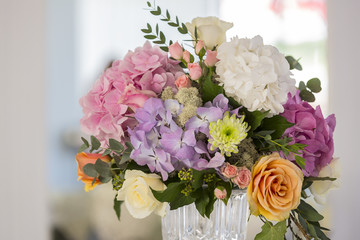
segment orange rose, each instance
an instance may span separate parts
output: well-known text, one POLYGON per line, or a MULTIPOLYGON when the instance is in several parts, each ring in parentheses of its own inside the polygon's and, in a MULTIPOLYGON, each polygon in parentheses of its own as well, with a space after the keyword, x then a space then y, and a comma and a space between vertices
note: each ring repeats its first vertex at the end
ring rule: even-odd
POLYGON ((87 192, 94 189, 94 187, 102 183, 98 180, 100 179, 95 180, 94 184, 92 184, 94 178, 88 176, 83 172, 83 168, 86 164, 90 163, 94 164, 99 157, 102 161, 106 162, 110 162, 111 158, 107 156, 102 157, 102 154, 94 154, 82 152, 76 155, 76 159, 78 166, 77 172, 78 178, 78 180, 81 180, 85 185, 84 189, 87 192))
POLYGON ((300 198, 302 187, 303 175, 299 167, 298 167, 290 161, 280 157, 278 153, 274 153, 270 155, 261 157, 257 163, 253 166, 252 173, 252 180, 249 185, 247 191, 247 197, 249 204, 251 214, 257 216, 261 214, 269 220, 277 221, 281 221, 288 218, 291 210, 296 209, 300 202, 300 198))

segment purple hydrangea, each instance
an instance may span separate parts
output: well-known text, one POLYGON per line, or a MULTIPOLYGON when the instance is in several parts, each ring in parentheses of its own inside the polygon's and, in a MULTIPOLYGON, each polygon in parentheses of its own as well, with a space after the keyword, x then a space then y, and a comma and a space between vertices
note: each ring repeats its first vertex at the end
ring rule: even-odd
POLYGON ((171 99, 163 101, 157 98, 151 98, 146 101, 143 108, 138 108, 134 116, 139 123, 133 130, 129 129, 130 140, 134 148, 131 154, 131 158, 139 165, 147 165, 152 172, 157 172, 161 174, 163 180, 167 180, 169 173, 175 170, 179 170, 183 167, 193 168, 197 170, 203 170, 209 168, 216 168, 221 166, 226 159, 219 153, 211 153, 205 142, 201 140, 196 139, 195 134, 201 132, 208 135, 208 127, 210 122, 215 121, 223 117, 224 112, 228 110, 228 101, 223 95, 219 96, 212 102, 206 103, 205 107, 198 108, 196 116, 189 120, 184 129, 178 126, 175 121, 177 117, 182 111, 183 107, 178 101, 171 99))
POLYGON ((335 115, 333 114, 324 119, 320 106, 317 106, 315 110, 309 103, 302 101, 299 95, 299 90, 295 96, 288 95, 290 96, 287 102, 284 106, 284 111, 281 115, 286 118, 290 122, 296 124, 289 128, 284 132, 284 136, 293 138, 293 143, 299 143, 307 145, 304 150, 302 156, 306 161, 306 165, 303 171, 305 176, 318 176, 319 172, 322 168, 330 163, 333 157, 334 150, 333 135, 336 123, 335 115))

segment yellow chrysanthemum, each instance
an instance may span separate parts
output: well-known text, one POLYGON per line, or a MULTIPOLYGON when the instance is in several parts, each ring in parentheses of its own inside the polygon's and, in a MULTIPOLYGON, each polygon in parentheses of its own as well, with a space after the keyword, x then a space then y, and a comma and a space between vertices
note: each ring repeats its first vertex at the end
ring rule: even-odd
POLYGON ((217 122, 211 122, 209 126, 210 134, 211 138, 208 140, 211 145, 211 150, 219 148, 222 154, 227 156, 231 156, 231 153, 238 153, 238 149, 237 145, 244 139, 246 138, 249 129, 248 124, 249 123, 243 122, 245 116, 242 116, 241 119, 237 118, 235 113, 229 118, 229 112, 226 112, 222 119, 217 120, 217 122))

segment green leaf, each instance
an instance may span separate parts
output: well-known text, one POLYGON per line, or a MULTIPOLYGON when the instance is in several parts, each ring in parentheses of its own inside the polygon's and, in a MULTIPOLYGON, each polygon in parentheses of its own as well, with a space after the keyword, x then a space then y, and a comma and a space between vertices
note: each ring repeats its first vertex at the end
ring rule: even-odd
POLYGON ((85 165, 82 170, 83 170, 83 171, 87 176, 96 178, 98 175, 98 174, 95 168, 94 164, 90 163, 89 163, 85 165))
POLYGON ((199 199, 198 197, 195 202, 196 209, 197 209, 200 214, 200 215, 204 217, 206 212, 206 208, 209 202, 209 193, 207 189, 202 189, 202 192, 199 199))
POLYGON ((315 101, 315 97, 313 93, 307 90, 303 90, 299 92, 301 93, 299 94, 302 100, 305 101, 309 102, 313 102, 315 101))
POLYGON ((318 238, 317 233, 316 235, 316 231, 314 227, 314 226, 308 223, 307 222, 308 233, 309 231, 310 235, 316 239, 318 238))
POLYGON ((111 179, 112 181, 112 177, 106 176, 99 176, 98 179, 99 179, 101 183, 106 183, 110 181, 111 179))
POLYGON ((212 101, 217 95, 222 93, 224 92, 223 87, 216 84, 212 82, 213 81, 209 78, 206 78, 203 84, 202 95, 203 102, 205 103, 209 101, 212 101))
POLYGON ((163 44, 163 42, 159 40, 155 41, 153 41, 153 43, 158 44, 163 44))
POLYGON ((305 90, 306 90, 306 86, 304 82, 302 81, 300 81, 299 85, 299 89, 300 91, 305 90))
POLYGON ((171 18, 171 17, 168 10, 166 10, 166 16, 169 21, 171 18))
POLYGON ((186 183, 180 182, 173 182, 175 183, 170 183, 164 191, 157 191, 152 189, 152 192, 154 196, 158 201, 163 202, 172 202, 181 195, 183 195, 181 192, 185 184, 186 183))
POLYGON ((126 148, 122 155, 121 161, 119 163, 120 165, 130 160, 131 159, 130 156, 133 149, 133 147, 131 143, 129 142, 125 142, 126 148))
POLYGON ((300 70, 301 72, 302 68, 302 67, 299 62, 299 58, 297 61, 294 57, 291 56, 287 56, 285 57, 288 62, 290 66, 290 70, 295 69, 300 70))
POLYGON ((264 224, 262 227, 262 231, 258 234, 255 236, 255 240, 284 240, 284 236, 286 232, 286 221, 283 221, 279 222, 275 225, 268 221, 264 223, 264 224))
POLYGON ((109 145, 112 151, 113 150, 115 152, 120 153, 124 151, 124 146, 118 141, 114 139, 110 138, 109 141, 109 145))
POLYGON ((303 169, 305 169, 305 164, 306 160, 302 157, 298 155, 295 155, 294 153, 296 163, 303 169))
POLYGON ((156 25, 156 35, 160 34, 159 33, 159 27, 157 23, 156 25))
POLYGON ((317 222, 323 219, 324 217, 315 210, 312 206, 305 202, 306 201, 301 200, 300 204, 297 209, 300 215, 305 219, 309 221, 316 222, 317 222))
POLYGON ((273 139, 277 139, 281 137, 286 129, 294 125, 286 120, 287 119, 279 115, 277 115, 270 118, 265 118, 262 123, 262 126, 259 128, 263 131, 264 130, 275 130, 271 135, 271 136, 273 139))
POLYGON ((166 52, 168 52, 168 50, 169 52, 168 47, 164 46, 162 46, 159 48, 166 52))
POLYGON ((80 153, 87 149, 89 147, 85 145, 87 144, 83 143, 85 144, 82 144, 78 150, 78 153, 80 153))
POLYGON ((158 5, 157 10, 150 11, 150 13, 156 16, 161 15, 161 9, 158 5))
POLYGON ((257 111, 251 112, 245 109, 244 108, 245 118, 245 122, 247 122, 251 128, 250 129, 248 133, 249 136, 251 136, 254 131, 260 126, 262 122, 265 118, 268 115, 269 111, 263 112, 257 111))
POLYGON ((147 29, 141 29, 142 32, 148 34, 152 32, 150 29, 150 31, 147 29))
POLYGON ((100 159, 97 159, 94 165, 95 169, 99 175, 105 178, 106 177, 110 177, 112 176, 111 173, 109 164, 105 162, 100 159))
POLYGON ((330 238, 328 238, 320 228, 316 226, 314 226, 316 234, 318 237, 319 238, 322 240, 330 240, 330 238))
POLYGON ((202 187, 203 183, 204 174, 207 172, 203 171, 198 171, 194 169, 192 169, 193 175, 193 179, 192 186, 194 189, 198 189, 198 188, 202 187))
POLYGON ((188 205, 194 202, 195 200, 195 198, 193 198, 190 196, 186 196, 182 194, 173 201, 169 203, 170 206, 170 210, 173 210, 183 206, 188 205))
POLYGON ((160 33, 160 39, 162 42, 163 43, 167 42, 166 41, 166 39, 164 34, 161 30, 160 33))
POLYGON ((209 189, 209 202, 206 208, 206 212, 205 213, 206 217, 210 218, 210 216, 214 208, 214 204, 216 201, 217 200, 214 195, 214 189, 209 189))
POLYGON ((113 207, 115 211, 116 215, 118 219, 119 220, 120 220, 121 212, 121 206, 123 202, 124 201, 121 201, 117 200, 117 194, 114 199, 114 203, 113 207))
POLYGON ((321 83, 319 79, 317 78, 313 78, 309 80, 306 85, 312 92, 317 93, 321 91, 322 90, 321 85, 321 83))
POLYGON ((103 152, 102 156, 104 156, 108 155, 113 151, 111 149, 107 149, 103 152))
POLYGON ((148 0, 147 3, 148 7, 151 7, 151 4, 148 0))
POLYGON ((154 35, 146 35, 143 37, 150 40, 158 38, 154 35))
POLYGON ((173 22, 168 22, 168 25, 174 27, 178 27, 178 24, 173 22))
POLYGON ((101 144, 100 142, 95 136, 91 136, 91 144, 92 146, 90 152, 91 152, 100 148, 101 144))
POLYGON ((85 144, 88 148, 90 146, 88 141, 83 137, 81 137, 82 142, 83 140, 84 146, 85 144))

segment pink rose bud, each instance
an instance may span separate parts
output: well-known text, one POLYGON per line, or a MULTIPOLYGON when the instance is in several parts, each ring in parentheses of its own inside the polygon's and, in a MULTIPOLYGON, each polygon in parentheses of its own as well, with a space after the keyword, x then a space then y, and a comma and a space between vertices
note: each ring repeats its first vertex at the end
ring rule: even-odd
POLYGON ((222 189, 222 190, 218 188, 217 187, 214 191, 214 194, 217 199, 225 199, 227 194, 227 193, 226 189, 222 189))
POLYGON ((200 40, 199 40, 196 45, 195 48, 195 49, 196 54, 200 54, 199 53, 204 46, 204 41, 200 40))
POLYGON ((177 60, 181 60, 183 56, 183 49, 179 43, 177 42, 175 43, 174 43, 169 46, 169 50, 170 56, 177 60))
POLYGON ((214 66, 219 60, 217 57, 217 51, 215 51, 207 50, 206 53, 206 57, 205 61, 204 61, 207 66, 210 67, 214 66))
POLYGON ((232 182, 236 184, 241 189, 242 189, 246 188, 249 184, 251 180, 251 173, 246 167, 242 167, 238 169, 238 172, 236 177, 232 179, 232 182))
POLYGON ((188 64, 190 61, 190 55, 189 51, 185 50, 183 53, 183 58, 188 64))
POLYGON ((200 63, 189 63, 188 66, 190 77, 193 80, 198 80, 202 75, 202 70, 200 65, 198 64, 200 63))
POLYGON ((183 74, 182 76, 178 77, 176 81, 175 82, 176 85, 178 89, 183 88, 187 88, 191 87, 191 82, 189 78, 188 79, 187 75, 183 74))
POLYGON ((229 178, 229 179, 234 177, 237 176, 238 172, 238 168, 237 167, 226 162, 221 168, 220 170, 221 174, 227 178, 229 178))

